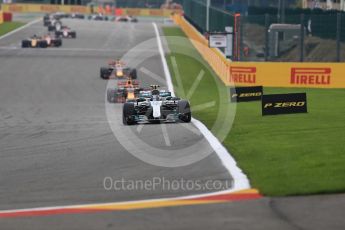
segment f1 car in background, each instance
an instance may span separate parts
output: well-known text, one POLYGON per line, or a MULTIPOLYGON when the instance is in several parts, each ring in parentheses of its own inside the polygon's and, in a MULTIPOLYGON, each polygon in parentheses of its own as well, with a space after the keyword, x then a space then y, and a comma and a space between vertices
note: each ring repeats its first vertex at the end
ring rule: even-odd
POLYGON ((47 19, 49 20, 44 20, 43 24, 45 27, 49 27, 48 28, 56 25, 56 23, 60 23, 61 25, 60 19, 47 19))
POLYGON ((57 12, 50 14, 57 19, 68 18, 70 17, 70 14, 69 13, 61 12, 57 12))
POLYGON ((139 81, 130 79, 127 80, 119 81, 118 80, 117 87, 118 88, 112 89, 108 89, 107 92, 107 99, 109 103, 124 103, 129 100, 133 100, 137 99, 142 88, 139 87, 139 81))
POLYGON ((60 21, 60 19, 64 18, 68 18, 69 16, 69 14, 61 12, 55 12, 57 13, 53 13, 44 15, 43 20, 43 25, 49 27, 47 26, 51 26, 54 25, 56 21, 60 21))
POLYGON ((102 21, 108 21, 109 19, 109 17, 102 14, 91 14, 93 15, 89 15, 88 18, 89 20, 102 21))
POLYGON ((72 13, 70 16, 70 18, 77 19, 85 19, 85 15, 84 14, 76 13, 72 13))
POLYGON ((110 61, 108 65, 108 67, 101 67, 100 72, 100 77, 103 79, 109 79, 113 77, 114 78, 124 78, 137 79, 137 72, 135 68, 133 68, 127 67, 125 63, 119 60, 114 60, 116 61, 110 61))
POLYGON ((31 37, 22 41, 22 48, 39 48, 56 47, 60 47, 62 44, 62 40, 59 38, 54 37, 49 35, 42 36, 40 36, 35 35, 31 37))
POLYGON ((128 100, 123 106, 123 125, 133 125, 139 123, 143 123, 147 122, 151 123, 162 122, 176 122, 180 121, 185 122, 191 122, 191 111, 189 102, 187 100, 183 100, 177 97, 172 97, 170 92, 163 90, 158 90, 158 85, 154 85, 150 91, 141 91, 139 94, 139 98, 132 100, 128 100))
MULTIPOLYGON (((72 14, 61 12, 54 12, 56 13, 45 14, 43 17, 43 21, 46 22, 54 20, 59 20, 64 18, 81 19, 85 19, 85 15, 80 13, 70 13, 72 14)), ((47 26, 49 25, 44 25, 47 26)))
POLYGON ((67 26, 63 26, 62 25, 61 30, 56 30, 55 32, 55 36, 61 38, 59 37, 66 38, 76 38, 76 31, 72 30, 67 26))
POLYGON ((115 18, 115 21, 118 22, 134 22, 134 23, 138 22, 138 19, 131 16, 127 16, 129 15, 125 16, 119 16, 115 18))
POLYGON ((67 26, 62 25, 61 21, 57 20, 56 20, 53 25, 49 25, 48 28, 48 32, 56 31, 55 32, 55 36, 59 37, 68 38, 76 38, 76 31, 73 30, 67 26))
POLYGON ((50 14, 46 14, 43 18, 43 24, 44 26, 48 26, 52 24, 52 21, 57 20, 58 20, 56 17, 50 14))
POLYGON ((51 32, 53 31, 57 31, 61 30, 63 26, 61 21, 59 20, 54 20, 56 21, 52 21, 50 25, 48 25, 48 31, 51 32))

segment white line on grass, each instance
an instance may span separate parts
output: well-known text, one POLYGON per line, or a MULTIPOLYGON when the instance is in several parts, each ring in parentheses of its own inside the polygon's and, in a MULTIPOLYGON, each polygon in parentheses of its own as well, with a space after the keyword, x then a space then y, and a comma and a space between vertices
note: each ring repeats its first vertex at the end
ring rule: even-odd
MULTIPOLYGON (((247 177, 237 165, 236 161, 234 159, 223 145, 219 141, 208 129, 205 125, 196 119, 192 118, 192 122, 200 131, 204 136, 220 159, 224 167, 227 169, 234 181, 234 185, 232 189, 226 191, 236 191, 250 188, 250 184, 247 177)), ((161 40, 158 28, 156 23, 152 23, 156 34, 158 48, 160 54, 164 72, 166 79, 169 91, 174 92, 171 75, 168 67, 161 40)))
POLYGON ((197 77, 197 78, 193 83, 186 97, 188 98, 186 99, 190 99, 199 85, 203 77, 205 72, 203 71, 205 70, 201 70, 197 77))

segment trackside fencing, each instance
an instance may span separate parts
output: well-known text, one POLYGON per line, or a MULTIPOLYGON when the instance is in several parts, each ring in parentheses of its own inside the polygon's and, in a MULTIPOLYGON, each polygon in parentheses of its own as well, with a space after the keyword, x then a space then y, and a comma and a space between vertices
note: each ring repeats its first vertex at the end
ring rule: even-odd
POLYGON ((221 51, 215 48, 208 48, 208 41, 205 37, 200 34, 198 30, 193 27, 184 17, 176 13, 173 17, 175 23, 179 25, 189 38, 195 47, 204 59, 209 63, 211 67, 224 83, 227 83, 227 79, 229 78, 229 73, 228 68, 229 62, 224 56, 221 51))
POLYGON ((233 85, 254 86, 259 85, 271 87, 292 87, 325 88, 345 88, 345 63, 319 63, 285 62, 232 62, 226 59, 220 50, 213 48, 209 48, 207 39, 181 15, 175 14, 173 18, 176 24, 178 24, 204 59, 208 62, 211 67, 222 81, 227 85, 233 85))
POLYGON ((233 16, 237 13, 240 13, 238 28, 240 36, 235 48, 239 46, 239 51, 233 60, 248 61, 270 61, 278 62, 282 61, 301 62, 345 62, 345 12, 333 10, 318 9, 318 6, 311 9, 296 8, 296 1, 289 1, 267 0, 263 1, 253 0, 220 1, 212 0, 179 0, 183 6, 185 18, 196 28, 203 34, 206 32, 222 32, 225 28, 230 26, 235 28, 236 23, 233 16), (211 2, 209 7, 206 2, 211 2))

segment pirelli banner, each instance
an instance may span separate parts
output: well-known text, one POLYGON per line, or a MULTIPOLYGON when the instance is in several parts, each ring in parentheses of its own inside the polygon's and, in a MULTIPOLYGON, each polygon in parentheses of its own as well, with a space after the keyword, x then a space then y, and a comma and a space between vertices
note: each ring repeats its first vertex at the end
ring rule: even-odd
POLYGON ((263 63, 245 62, 247 63, 233 62, 229 64, 229 73, 227 83, 229 85, 249 86, 262 85, 268 87, 294 87, 317 88, 345 88, 345 63, 273 63, 267 62, 263 63))
POLYGON ((3 11, 8 12, 34 12, 43 13, 56 12, 77 13, 81 13, 88 14, 92 11, 90 11, 90 7, 85 6, 73 5, 61 5, 41 4, 2 4, 1 6, 3 11))

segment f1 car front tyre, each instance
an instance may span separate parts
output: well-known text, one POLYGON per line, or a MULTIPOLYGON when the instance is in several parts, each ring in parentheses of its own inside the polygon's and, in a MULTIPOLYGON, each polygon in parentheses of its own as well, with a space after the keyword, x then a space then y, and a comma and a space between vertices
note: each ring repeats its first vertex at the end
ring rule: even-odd
POLYGON ((71 32, 70 31, 70 35, 72 38, 76 38, 76 36, 77 36, 75 31, 71 32))
POLYGON ((109 79, 110 75, 111 75, 111 71, 109 71, 109 68, 105 67, 101 67, 100 72, 100 77, 103 79, 109 79))
POLYGON ((47 27, 51 25, 51 21, 49 19, 48 17, 48 19, 44 19, 43 22, 43 26, 47 27))
POLYGON ((55 26, 53 25, 49 25, 48 27, 48 31, 51 32, 56 30, 55 26))
POLYGON ((61 37, 62 35, 62 31, 55 31, 55 36, 57 37, 61 37))
POLYGON ((137 73, 136 69, 132 69, 130 73, 130 77, 133 79, 137 79, 137 73))
POLYGON ((190 105, 188 101, 184 100, 180 100, 179 102, 178 100, 178 105, 179 119, 184 122, 189 123, 191 120, 191 114, 190 105))
POLYGON ((48 45, 47 41, 41 41, 38 43, 38 47, 43 48, 47 48, 48 46, 48 45))
POLYGON ((63 46, 62 45, 62 39, 57 39, 54 41, 54 45, 57 47, 63 46))
POLYGON ((30 41, 26 40, 23 40, 22 43, 22 48, 26 48, 30 47, 30 41))
POLYGON ((110 103, 115 103, 117 98, 116 97, 116 93, 114 89, 108 89, 107 92, 107 101, 110 103))
POLYGON ((134 119, 133 120, 133 115, 135 115, 135 113, 134 104, 132 103, 125 103, 123 107, 123 124, 126 125, 134 125, 136 123, 134 119))

